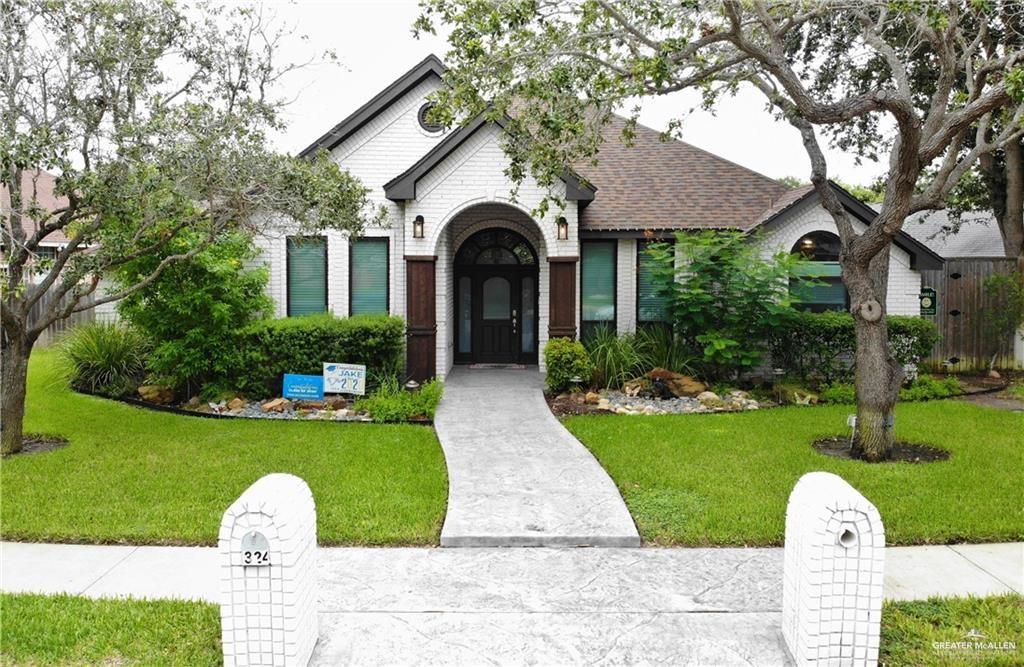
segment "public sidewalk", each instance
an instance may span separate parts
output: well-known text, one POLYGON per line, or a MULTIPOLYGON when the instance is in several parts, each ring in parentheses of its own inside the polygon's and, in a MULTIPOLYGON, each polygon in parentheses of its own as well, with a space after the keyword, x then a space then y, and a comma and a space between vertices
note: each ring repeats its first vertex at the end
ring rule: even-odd
MULTIPOLYGON (((497 611, 689 611, 709 606, 714 611, 746 610, 771 611, 781 610, 782 548, 547 548, 525 549, 475 548, 320 548, 318 562, 322 609, 325 604, 356 612, 394 603, 405 610, 461 611, 487 608, 497 611)), ((68 593, 93 597, 122 596, 219 601, 219 567, 217 549, 209 547, 114 546, 0 542, 0 589, 6 592, 68 593)), ((901 600, 943 596, 1024 593, 1024 541, 1019 543, 897 547, 886 548, 884 597, 901 600)))
MULTIPOLYGON (((791 665, 781 634, 782 548, 531 548, 320 548, 318 561, 319 637, 311 665, 475 665, 572 664, 791 665)), ((219 557, 215 548, 179 547, 89 546, 0 542, 0 587, 5 591, 63 592, 98 597, 188 598, 219 602, 219 557)), ((1024 592, 1024 543, 887 548, 884 591, 889 599, 1024 592)))

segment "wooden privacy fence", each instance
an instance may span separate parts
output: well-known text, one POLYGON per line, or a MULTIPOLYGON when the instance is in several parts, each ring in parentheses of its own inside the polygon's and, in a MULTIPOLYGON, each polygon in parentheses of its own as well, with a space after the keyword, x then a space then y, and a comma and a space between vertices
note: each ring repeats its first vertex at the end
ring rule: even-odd
MULTIPOLYGON (((985 335, 985 314, 987 309, 1001 307, 998 302, 985 294, 984 281, 992 275, 1012 273, 1016 265, 1013 258, 990 258, 947 259, 941 269, 922 270, 922 285, 936 290, 938 303, 935 316, 925 316, 936 324, 941 337, 927 361, 929 366, 954 371, 971 371, 987 369, 994 350, 985 335)), ((995 364, 997 368, 1014 368, 1014 340, 1008 337, 1001 344, 995 364)))
MULTIPOLYGON (((58 320, 50 325, 39 338, 38 345, 48 345, 55 341, 61 334, 80 323, 92 321, 95 317, 94 310, 91 308, 86 310, 74 313, 68 318, 58 320)), ((33 306, 29 313, 29 326, 33 326, 50 311, 51 306, 56 299, 56 294, 52 291, 47 291, 33 306)), ((90 303, 94 300, 92 294, 84 299, 82 303, 90 303)), ((68 300, 67 295, 61 299, 61 306, 67 305, 68 300)))

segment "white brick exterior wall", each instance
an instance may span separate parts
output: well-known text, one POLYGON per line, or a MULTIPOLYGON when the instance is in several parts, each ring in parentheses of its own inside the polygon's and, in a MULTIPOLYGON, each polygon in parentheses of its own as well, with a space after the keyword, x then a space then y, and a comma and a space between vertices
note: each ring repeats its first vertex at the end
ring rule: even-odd
MULTIPOLYGON (((762 228, 764 253, 767 258, 779 250, 789 252, 798 241, 806 234, 813 231, 827 231, 838 235, 838 231, 830 214, 819 205, 805 207, 794 215, 780 222, 774 222, 762 228)), ((887 313, 897 315, 918 315, 920 311, 918 297, 921 286, 921 277, 919 272, 910 268, 910 256, 903 250, 894 245, 891 250, 887 302, 887 313)), ((861 233, 866 226, 855 220, 855 228, 861 233)))
POLYGON ((617 283, 616 308, 617 330, 620 335, 635 331, 636 327, 637 267, 637 244, 635 239, 619 239, 617 246, 617 266, 616 275, 617 283))
POLYGON ((883 580, 885 536, 881 518, 876 508, 843 479, 831 473, 815 472, 802 476, 790 496, 786 515, 782 623, 783 637, 797 665, 876 665, 878 657, 883 580))
MULTIPOLYGON (((552 210, 538 223, 530 216, 547 192, 530 178, 520 186, 513 201, 513 183, 503 174, 508 161, 500 145, 500 128, 492 126, 482 128, 417 184, 417 200, 404 203, 391 202, 384 197, 384 184, 401 173, 435 146, 445 135, 427 133, 418 125, 417 112, 427 94, 439 83, 431 79, 418 86, 332 151, 332 157, 370 188, 372 199, 388 208, 388 220, 382 229, 365 230, 364 236, 389 236, 390 294, 390 313, 405 316, 405 255, 436 255, 437 317, 437 375, 443 379, 452 366, 454 355, 454 280, 451 264, 459 244, 471 233, 488 226, 511 227, 530 240, 539 256, 538 350, 542 350, 547 338, 548 314, 548 256, 578 255, 577 206, 570 202, 564 211, 552 210), (569 240, 556 240, 556 220, 561 214, 570 224, 569 240), (422 214, 426 222, 424 239, 412 239, 412 220, 422 214)), ((275 303, 275 316, 282 317, 287 315, 286 237, 288 225, 280 222, 278 231, 257 240, 262 252, 260 260, 269 266, 271 276, 268 291, 275 303)), ((348 316, 348 236, 328 231, 328 307, 335 315, 348 316)), ((564 185, 559 182, 553 193, 564 197, 564 185)))
POLYGON ((318 636, 316 601, 316 515, 312 494, 304 481, 289 474, 271 474, 260 479, 247 489, 227 510, 222 519, 219 536, 222 642, 225 666, 267 665, 304 667, 308 663, 318 636), (269 552, 269 565, 246 565, 242 547, 245 536, 256 532, 265 537, 269 552))
MULTIPOLYGON (((406 284, 405 255, 436 256, 436 315, 437 325, 436 374, 443 379, 453 364, 455 342, 455 290, 452 261, 459 244, 472 232, 487 226, 511 226, 532 242, 540 258, 538 350, 542 351, 547 338, 549 306, 548 257, 579 256, 578 206, 570 201, 564 211, 550 210, 542 220, 534 220, 531 213, 548 192, 529 177, 512 197, 513 185, 503 173, 508 161, 501 146, 501 128, 494 125, 481 128, 417 183, 416 201, 394 203, 385 198, 383 185, 410 167, 445 137, 443 133, 430 134, 421 128, 416 115, 426 96, 441 83, 432 77, 410 91, 334 149, 330 156, 370 188, 372 201, 385 206, 389 216, 381 228, 365 230, 364 236, 389 238, 389 302, 391 314, 405 317, 406 284), (557 241, 556 220, 561 214, 569 222, 569 239, 557 241), (421 214, 425 221, 424 239, 412 238, 412 221, 421 214)), ((617 330, 623 334, 636 329, 636 239, 617 240, 617 330)), ((349 236, 327 231, 328 310, 339 316, 349 315, 349 236)), ((836 231, 830 216, 818 205, 764 229, 764 251, 766 256, 781 247, 788 252, 800 237, 812 230, 836 231)), ((920 274, 910 268, 907 252, 893 247, 889 283, 888 312, 895 314, 917 314, 920 274)), ((275 303, 275 316, 287 315, 286 224, 280 223, 277 231, 257 240, 270 271, 269 293, 275 303)), ((576 317, 579 330, 579 267, 577 263, 576 317)), ((564 185, 559 182, 552 194, 564 196, 564 185)))

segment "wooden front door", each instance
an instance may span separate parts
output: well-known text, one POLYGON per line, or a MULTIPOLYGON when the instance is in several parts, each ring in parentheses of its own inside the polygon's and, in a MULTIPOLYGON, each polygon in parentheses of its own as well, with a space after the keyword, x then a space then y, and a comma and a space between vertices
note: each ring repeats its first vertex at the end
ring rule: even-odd
POLYGON ((462 363, 528 364, 537 362, 538 312, 538 268, 534 251, 524 239, 514 232, 503 230, 485 230, 468 239, 459 250, 455 264, 455 340, 456 361, 462 363))
POLYGON ((487 363, 516 363, 519 359, 521 297, 518 276, 512 271, 494 271, 492 272, 480 272, 473 281, 476 292, 474 300, 473 329, 476 333, 474 343, 474 360, 487 363))

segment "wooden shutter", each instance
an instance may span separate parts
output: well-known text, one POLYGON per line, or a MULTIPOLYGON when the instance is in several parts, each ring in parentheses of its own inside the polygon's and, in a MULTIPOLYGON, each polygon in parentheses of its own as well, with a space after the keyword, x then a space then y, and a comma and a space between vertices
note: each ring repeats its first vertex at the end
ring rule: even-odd
POLYGON ((287 260, 287 310, 289 316, 299 316, 327 311, 327 295, 326 239, 322 237, 289 237, 286 242, 287 260))
POLYGON ((388 239, 365 239, 357 239, 352 245, 350 261, 350 314, 388 314, 388 273, 388 239))

